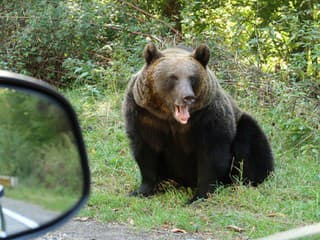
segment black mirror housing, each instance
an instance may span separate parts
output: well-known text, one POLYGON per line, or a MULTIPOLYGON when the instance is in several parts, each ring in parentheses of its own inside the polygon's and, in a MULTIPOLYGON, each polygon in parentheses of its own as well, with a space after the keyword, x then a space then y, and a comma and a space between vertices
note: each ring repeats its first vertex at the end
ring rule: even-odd
MULTIPOLYGON (((73 153, 79 168, 72 176, 74 179, 79 178, 79 193, 70 206, 69 206, 60 213, 51 218, 48 218, 45 222, 41 222, 37 227, 17 231, 0 236, 0 239, 24 239, 38 236, 54 229, 58 226, 63 224, 78 212, 84 205, 87 201, 89 197, 90 187, 90 174, 87 155, 83 138, 78 120, 76 114, 69 101, 48 84, 36 79, 22 75, 0 70, 0 98, 10 91, 14 92, 15 96, 25 94, 36 100, 37 104, 40 105, 44 102, 56 109, 63 115, 63 120, 68 123, 68 134, 73 137, 70 141, 74 149, 73 153)), ((0 206, 2 211, 1 202, 2 198, 6 198, 6 187, 1 186, 0 206)), ((56 177, 59 177, 59 172, 55 170, 56 177)), ((31 172, 37 177, 40 174, 31 172)), ((63 184, 59 184, 59 188, 63 188, 63 184)), ((36 107, 34 107, 34 111, 38 111, 36 107)), ((57 127, 53 123, 52 128, 57 127)), ((0 165, 0 176, 2 175, 0 165)), ((14 109, 13 104, 10 109, 14 109)), ((56 117, 60 121, 61 117, 56 117)), ((66 136, 65 132, 61 135, 66 136)), ((26 103, 31 101, 27 100, 26 103)))

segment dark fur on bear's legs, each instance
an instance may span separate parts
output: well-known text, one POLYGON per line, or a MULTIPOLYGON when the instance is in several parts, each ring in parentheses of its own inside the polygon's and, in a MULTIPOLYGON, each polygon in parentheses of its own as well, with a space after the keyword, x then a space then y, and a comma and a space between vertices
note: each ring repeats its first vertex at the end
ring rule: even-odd
POLYGON ((237 124, 237 131, 235 139, 233 145, 233 150, 235 158, 234 163, 234 167, 239 167, 242 160, 243 162, 243 182, 246 184, 251 184, 255 186, 262 182, 274 169, 274 160, 270 146, 268 141, 264 133, 256 121, 249 114, 243 113, 239 120, 237 124))
POLYGON ((140 187, 131 193, 130 195, 133 196, 141 195, 146 197, 154 194, 155 193, 155 189, 158 183, 157 174, 157 167, 156 162, 157 155, 153 150, 152 151, 148 145, 136 142, 135 141, 135 145, 133 154, 137 162, 140 169, 142 180, 140 187), (145 161, 145 159, 154 159, 155 161, 145 161))
POLYGON ((232 156, 230 152, 230 144, 221 144, 213 147, 212 145, 210 149, 201 149, 198 153, 198 158, 197 173, 198 179, 197 184, 196 191, 192 199, 187 203, 191 203, 199 199, 203 199, 208 197, 208 193, 215 191, 218 185, 223 185, 231 183, 231 180, 229 176, 229 173, 232 160, 232 156))

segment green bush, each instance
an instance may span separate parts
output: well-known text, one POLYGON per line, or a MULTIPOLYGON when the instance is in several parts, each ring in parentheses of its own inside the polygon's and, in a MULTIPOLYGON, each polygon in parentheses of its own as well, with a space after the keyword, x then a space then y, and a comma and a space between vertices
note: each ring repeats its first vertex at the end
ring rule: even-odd
POLYGON ((8 19, 4 20, 4 28, 18 25, 11 31, 7 31, 3 34, 8 37, 9 41, 3 43, 2 51, 9 53, 2 60, 2 67, 20 72, 24 72, 55 84, 59 85, 61 78, 64 74, 62 66, 65 59, 70 58, 74 58, 86 61, 93 57, 97 51, 114 38, 114 32, 103 26, 109 22, 111 13, 108 9, 89 2, 75 1, 44 1, 39 1, 35 4, 31 1, 24 3, 10 3, 6 1, 3 4, 7 11, 8 19))

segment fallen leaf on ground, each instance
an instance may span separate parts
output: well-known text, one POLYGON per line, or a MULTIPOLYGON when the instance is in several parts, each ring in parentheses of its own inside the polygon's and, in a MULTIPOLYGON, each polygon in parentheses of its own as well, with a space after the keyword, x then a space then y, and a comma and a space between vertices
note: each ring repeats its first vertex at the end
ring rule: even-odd
POLYGON ((125 155, 126 154, 126 150, 124 149, 120 149, 119 152, 120 155, 125 155))
POLYGON ((173 228, 171 231, 171 232, 176 233, 188 233, 183 229, 177 228, 173 228))
POLYGON ((170 225, 168 223, 164 223, 162 226, 162 228, 166 229, 167 231, 169 229, 170 225))
POLYGON ((271 213, 266 216, 270 217, 285 217, 285 215, 280 213, 271 213))
POLYGON ((245 231, 244 228, 239 227, 234 225, 228 225, 227 228, 234 231, 238 232, 242 233, 241 232, 245 231))
POLYGON ((91 219, 89 218, 91 217, 76 217, 72 219, 75 221, 84 222, 85 222, 91 219))
POLYGON ((127 219, 129 224, 132 225, 134 225, 134 220, 131 218, 129 218, 127 219))

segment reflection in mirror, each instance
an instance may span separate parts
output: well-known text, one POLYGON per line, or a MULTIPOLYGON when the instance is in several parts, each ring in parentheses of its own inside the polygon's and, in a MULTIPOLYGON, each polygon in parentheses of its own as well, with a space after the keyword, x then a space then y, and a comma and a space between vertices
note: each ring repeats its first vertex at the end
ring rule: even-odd
POLYGON ((28 229, 36 228, 50 221, 64 213, 74 206, 81 197, 83 185, 80 157, 75 143, 75 139, 67 115, 57 102, 41 94, 19 89, 0 88, 0 185, 2 189, 0 197, 0 238, 12 234, 28 229))

